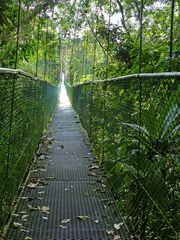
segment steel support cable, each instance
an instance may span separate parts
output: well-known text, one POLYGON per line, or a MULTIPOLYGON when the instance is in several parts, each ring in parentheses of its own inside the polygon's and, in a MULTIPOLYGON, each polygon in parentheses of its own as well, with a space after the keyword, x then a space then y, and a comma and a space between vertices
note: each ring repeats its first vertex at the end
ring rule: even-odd
MULTIPOLYGON (((93 82, 95 79, 95 74, 96 58, 97 42, 97 40, 94 36, 93 49, 93 57, 92 74, 92 79, 90 89, 91 89, 90 106, 90 121, 89 128, 90 126, 89 133, 90 139, 92 142, 93 138, 92 136, 93 128, 93 123, 92 125, 93 120, 94 102, 94 86, 93 82)), ((93 21, 95 26, 95 30, 97 30, 97 25, 96 21, 93 21)))
POLYGON ((18 20, 17 24, 16 39, 16 49, 15 64, 15 68, 14 66, 15 70, 17 68, 18 60, 19 46, 19 40, 20 28, 20 24, 21 10, 21 0, 18 0, 18 17, 17 21, 18 20))
POLYGON ((88 44, 88 31, 85 39, 85 80, 86 82, 87 72, 87 64, 88 52, 87 48, 88 44))
POLYGON ((172 61, 173 45, 173 35, 174 19, 174 14, 175 0, 172 0, 171 7, 171 11, 170 26, 170 33, 169 48, 169 71, 173 70, 172 69, 172 61))
MULTIPOLYGON (((141 0, 140 11, 140 19, 139 36, 139 74, 143 73, 142 72, 142 51, 143 35, 143 14, 144 4, 144 0, 141 0)), ((139 124, 139 144, 139 159, 140 161, 141 149, 141 133, 142 135, 140 128, 142 124, 142 80, 140 76, 139 78, 139 124)), ((137 161, 137 170, 139 173, 139 161, 137 161)))
POLYGON ((37 50, 36 55, 36 68, 35 75, 37 78, 38 74, 39 60, 39 47, 40 33, 40 17, 38 17, 38 27, 37 32, 38 30, 37 35, 37 48, 36 52, 37 50))
POLYGON ((45 65, 44 66, 44 81, 46 79, 47 67, 47 55, 48 41, 48 37, 49 33, 48 28, 49 27, 48 20, 48 16, 46 19, 46 34, 45 32, 46 36, 45 46, 44 61, 45 65))
MULTIPOLYGON (((65 65, 63 57, 62 47, 61 32, 62 31, 61 26, 61 22, 59 22, 59 27, 58 42, 59 40, 58 51, 59 60, 60 68, 60 81, 62 81, 62 77, 64 73, 65 75, 65 65)), ((65 76, 64 77, 65 79, 65 76)))
MULTIPOLYGON (((50 43, 50 55, 51 57, 52 50, 52 48, 54 53, 54 32, 52 19, 51 21, 51 29, 53 37, 52 35, 52 41, 53 41, 51 45, 50 43)), ((52 80, 51 75, 52 77, 52 70, 54 59, 48 59, 50 60, 49 63, 49 69, 48 76, 49 80, 52 80)), ((54 9, 52 9, 52 13, 51 17, 53 20, 54 14, 54 9)), ((54 56, 55 54, 52 55, 54 56)))
POLYGON ((74 51, 75 41, 77 29, 78 24, 76 23, 78 22, 79 8, 77 12, 77 17, 75 21, 74 28, 73 42, 71 50, 71 54, 69 66, 70 80, 70 85, 74 86, 73 85, 74 81, 73 82, 73 78, 74 76, 72 74, 72 69, 73 71, 72 67, 72 63, 74 58, 74 51))
MULTIPOLYGON (((9 166, 11 158, 11 153, 12 137, 13 119, 14 104, 15 92, 16 77, 14 75, 12 82, 11 102, 10 112, 9 127, 9 135, 8 142, 7 157, 6 172, 6 176, 8 179, 9 171, 9 166)), ((15 69, 17 68, 18 58, 19 46, 19 42, 20 24, 21 6, 21 0, 18 0, 18 17, 16 37, 16 48, 15 65, 15 69)))
MULTIPOLYGON (((103 123, 102 136, 102 140, 103 144, 102 149, 102 159, 104 162, 105 154, 105 143, 104 145, 105 139, 105 133, 106 129, 105 131, 106 117, 106 110, 107 94, 108 94, 107 87, 107 83, 105 83, 102 90, 103 96, 102 114, 103 123)), ((109 0, 109 5, 110 3, 109 7, 108 24, 108 34, 107 51, 106 60, 106 64, 105 68, 106 66, 105 72, 106 70, 105 77, 107 79, 108 79, 108 75, 109 61, 109 54, 110 38, 110 26, 111 16, 112 0, 109 0)))

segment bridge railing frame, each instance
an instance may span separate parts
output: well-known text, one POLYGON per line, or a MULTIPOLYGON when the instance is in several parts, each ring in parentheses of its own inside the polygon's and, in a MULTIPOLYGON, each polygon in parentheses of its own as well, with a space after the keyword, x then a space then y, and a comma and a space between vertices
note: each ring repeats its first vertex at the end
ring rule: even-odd
POLYGON ((59 86, 54 86, 46 82, 32 76, 20 70, 17 70, 5 68, 0 68, 0 227, 0 231, 3 226, 10 212, 12 205, 12 203, 17 193, 19 187, 35 154, 40 138, 48 123, 49 122, 56 104, 59 91, 59 86))
POLYGON ((124 220, 133 236, 139 239, 178 239, 178 219, 177 214, 178 210, 177 199, 178 186, 177 181, 178 171, 178 146, 179 138, 178 134, 179 124, 178 122, 180 113, 179 104, 179 88, 180 72, 166 72, 164 73, 151 73, 135 74, 111 79, 86 82, 72 86, 66 83, 67 91, 72 104, 89 136, 96 155, 105 170, 107 176, 107 180, 115 195, 124 220))

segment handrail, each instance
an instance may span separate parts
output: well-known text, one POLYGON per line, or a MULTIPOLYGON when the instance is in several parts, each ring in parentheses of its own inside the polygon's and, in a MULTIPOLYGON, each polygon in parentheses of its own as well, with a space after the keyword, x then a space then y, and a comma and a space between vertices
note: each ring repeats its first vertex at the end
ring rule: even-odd
MULTIPOLYGON (((41 79, 37 77, 35 77, 30 74, 19 69, 4 68, 0 68, 0 74, 10 74, 19 75, 30 78, 35 81, 38 81, 47 82, 47 81, 41 79)), ((60 85, 61 84, 55 85, 54 85, 48 82, 49 85, 51 85, 53 87, 59 87, 60 85)))
POLYGON ((9 74, 7 73, 12 74, 19 75, 17 74, 28 77, 35 79, 39 80, 38 79, 37 77, 34 77, 31 75, 30 74, 18 69, 4 68, 0 68, 0 74, 9 74))
POLYGON ((70 87, 76 87, 84 84, 88 84, 93 83, 93 84, 108 83, 113 83, 111 84, 118 82, 118 81, 127 80, 136 79, 134 78, 141 79, 154 78, 158 79, 163 78, 171 78, 169 77, 176 78, 180 78, 180 72, 164 72, 160 73, 140 73, 134 74, 123 76, 118 77, 109 79, 101 80, 90 81, 84 82, 79 84, 79 83, 73 85, 73 86, 66 82, 66 84, 70 87))

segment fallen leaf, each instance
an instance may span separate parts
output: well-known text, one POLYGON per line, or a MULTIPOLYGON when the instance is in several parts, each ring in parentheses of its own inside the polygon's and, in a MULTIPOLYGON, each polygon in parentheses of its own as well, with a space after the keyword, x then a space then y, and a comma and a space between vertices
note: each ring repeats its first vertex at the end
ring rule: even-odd
POLYGON ((50 208, 47 206, 43 206, 41 209, 42 212, 45 213, 49 214, 50 212, 50 208))
POLYGON ((40 209, 39 207, 35 207, 30 204, 28 204, 27 207, 28 207, 30 211, 36 211, 40 209))
POLYGON ((62 224, 70 222, 70 219, 63 219, 61 222, 62 224))
POLYGON ((22 228, 20 231, 21 232, 29 233, 30 231, 30 230, 22 228))
POLYGON ((38 194, 44 194, 45 192, 46 191, 42 191, 38 192, 38 194))
POLYGON ((99 169, 99 166, 97 165, 92 165, 88 168, 90 169, 88 170, 99 169))
POLYGON ((89 182, 90 185, 93 185, 97 182, 89 182))
POLYGON ((40 157, 39 155, 39 160, 45 160, 46 156, 42 155, 40 157))
POLYGON ((114 227, 117 231, 118 230, 120 229, 120 228, 123 224, 123 222, 116 224, 115 222, 114 227))
POLYGON ((63 229, 68 228, 66 226, 60 225, 58 226, 63 229))
POLYGON ((110 205, 116 203, 113 201, 108 201, 107 204, 110 205))
POLYGON ((31 170, 31 171, 36 173, 39 172, 39 169, 33 169, 35 170, 31 170))
POLYGON ((29 202, 34 200, 34 198, 30 197, 22 197, 20 198, 27 201, 25 202, 29 202))
POLYGON ((49 137, 48 136, 47 140, 50 144, 54 139, 55 138, 49 137))
POLYGON ((116 236, 112 239, 115 240, 121 240, 122 238, 118 235, 114 235, 116 236))
POLYGON ((105 193, 107 191, 104 189, 99 190, 102 192, 100 193, 105 193))
POLYGON ((100 188, 97 188, 93 189, 94 192, 96 192, 100 191, 100 188))
POLYGON ((89 217, 87 216, 81 216, 81 215, 77 217, 79 220, 85 221, 89 219, 89 217))
POLYGON ((48 169, 40 168, 39 171, 44 172, 48 171, 46 170, 48 169))
POLYGON ((30 215, 22 215, 21 219, 22 217, 22 220, 24 220, 30 215))
POLYGON ((51 176, 47 177, 46 176, 46 180, 53 180, 57 177, 51 176))
POLYGON ((94 176, 98 175, 94 172, 91 172, 87 174, 90 176, 94 176))
POLYGON ((110 235, 114 234, 114 230, 106 230, 106 232, 109 236, 110 235))
POLYGON ((27 187, 33 189, 37 187, 39 183, 38 182, 34 183, 35 182, 30 182, 27 187))
POLYGON ((32 240, 32 238, 28 236, 27 236, 23 239, 26 240, 32 240))
POLYGON ((19 214, 26 214, 26 211, 20 211, 19 214))
POLYGON ((18 222, 13 222, 13 226, 14 228, 18 228, 22 227, 22 224, 18 222))

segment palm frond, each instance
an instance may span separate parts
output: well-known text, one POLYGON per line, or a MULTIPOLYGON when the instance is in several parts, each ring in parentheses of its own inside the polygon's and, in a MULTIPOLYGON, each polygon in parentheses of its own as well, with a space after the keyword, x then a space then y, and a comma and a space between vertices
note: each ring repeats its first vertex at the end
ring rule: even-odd
POLYGON ((148 130, 144 127, 137 124, 123 123, 122 124, 124 125, 131 128, 131 129, 135 130, 139 132, 139 131, 144 134, 148 137, 150 138, 150 134, 148 130))
POLYGON ((161 127, 161 129, 159 133, 159 138, 161 139, 168 133, 171 128, 170 127, 172 124, 177 118, 178 116, 179 118, 180 113, 180 109, 177 104, 173 106, 172 106, 168 113, 167 114, 165 118, 161 127))

